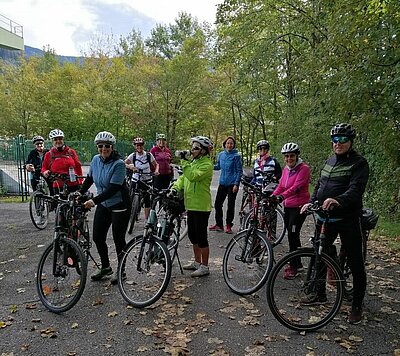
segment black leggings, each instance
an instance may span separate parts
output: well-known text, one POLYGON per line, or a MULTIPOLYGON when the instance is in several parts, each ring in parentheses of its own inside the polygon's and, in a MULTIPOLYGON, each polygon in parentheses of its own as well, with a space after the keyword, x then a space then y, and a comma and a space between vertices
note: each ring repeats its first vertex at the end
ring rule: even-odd
POLYGON ((233 192, 233 185, 226 186, 222 185, 218 186, 217 194, 215 200, 215 215, 216 225, 223 228, 223 205, 226 198, 228 195, 228 204, 226 218, 226 224, 232 226, 234 217, 235 207, 235 202, 237 194, 233 192))
MULTIPOLYGON (((306 214, 300 214, 300 208, 288 208, 284 207, 284 220, 285 224, 288 234, 289 248, 289 252, 294 251, 301 247, 300 237, 300 233, 301 229, 306 217, 306 214)), ((300 267, 300 260, 296 261, 292 261, 297 264, 292 266, 292 267, 296 268, 300 267)))
POLYGON ((208 229, 207 229, 210 212, 198 211, 187 211, 188 236, 189 239, 193 245, 197 245, 201 248, 205 248, 209 246, 208 243, 208 229))
POLYGON ((106 208, 100 203, 96 208, 93 225, 93 240, 95 243, 101 260, 102 268, 110 267, 108 252, 108 247, 106 242, 107 232, 112 224, 112 233, 118 259, 120 260, 122 251, 126 244, 125 236, 129 220, 130 210, 126 208, 115 206, 111 208, 106 208))

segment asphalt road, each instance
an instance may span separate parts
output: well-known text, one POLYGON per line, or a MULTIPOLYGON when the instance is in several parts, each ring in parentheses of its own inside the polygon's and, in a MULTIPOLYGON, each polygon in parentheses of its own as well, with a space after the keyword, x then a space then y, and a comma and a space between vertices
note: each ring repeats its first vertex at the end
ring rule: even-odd
MULTIPOLYGON (((52 314, 46 310, 38 299, 35 284, 35 275, 38 261, 46 245, 50 243, 52 238, 51 224, 42 232, 34 228, 29 217, 28 204, 20 203, 0 204, 0 355, 161 355, 165 353, 175 355, 334 355, 350 353, 364 355, 400 355, 400 292, 400 269, 398 256, 391 255, 377 243, 371 243, 369 251, 368 278, 368 294, 365 300, 365 316, 361 325, 353 326, 346 323, 346 317, 349 306, 345 305, 332 323, 317 332, 303 335, 290 331, 279 324, 269 312, 264 288, 254 295, 244 298, 231 293, 222 277, 222 261, 225 247, 231 236, 224 233, 210 233, 210 276, 194 280, 187 272, 182 275, 175 264, 170 285, 163 298, 154 306, 141 310, 128 307, 120 295, 117 287, 110 285, 109 281, 94 282, 88 281, 82 298, 72 310, 60 315, 52 314)), ((180 247, 179 254, 183 264, 191 257, 191 246, 186 238, 180 247)), ((116 267, 116 258, 111 237, 109 241, 112 263, 116 267)), ((212 189, 215 196, 217 181, 216 174, 212 189)), ((276 259, 287 247, 283 246, 276 253, 276 259)), ((90 273, 94 270, 93 264, 89 263, 90 273)), ((212 213, 209 224, 215 222, 212 213)))

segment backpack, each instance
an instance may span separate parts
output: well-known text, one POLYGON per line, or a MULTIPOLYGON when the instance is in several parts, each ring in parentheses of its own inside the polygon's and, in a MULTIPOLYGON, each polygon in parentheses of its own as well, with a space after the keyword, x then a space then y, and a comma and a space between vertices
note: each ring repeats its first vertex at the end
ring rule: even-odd
MULTIPOLYGON (((150 152, 146 152, 146 157, 147 161, 149 164, 151 172, 154 172, 155 170, 155 168, 151 162, 151 159, 150 152)), ((136 152, 133 156, 133 159, 132 164, 134 164, 135 166, 136 156, 136 152)))
POLYGON ((50 156, 49 170, 51 170, 51 167, 54 160, 58 158, 66 158, 70 157, 74 159, 74 154, 73 156, 71 148, 68 148, 67 154, 59 155, 60 156, 55 156, 53 151, 51 149, 49 150, 50 156))

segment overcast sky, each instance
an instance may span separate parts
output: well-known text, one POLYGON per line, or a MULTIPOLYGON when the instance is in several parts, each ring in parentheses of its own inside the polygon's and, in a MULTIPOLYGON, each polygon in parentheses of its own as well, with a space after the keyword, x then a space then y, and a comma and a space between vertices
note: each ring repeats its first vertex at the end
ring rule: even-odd
MULTIPOLYGON (((41 49, 48 45, 60 55, 80 55, 85 48, 85 44, 99 34, 114 34, 118 39, 120 35, 125 36, 133 29, 140 31, 144 38, 148 37, 156 24, 170 24, 175 22, 179 12, 184 11, 195 17, 201 22, 206 21, 214 24, 216 11, 216 5, 223 2, 223 0, 0 0, 0 14, 23 26, 24 44, 41 49)), ((5 26, 1 20, 1 27, 5 26)))

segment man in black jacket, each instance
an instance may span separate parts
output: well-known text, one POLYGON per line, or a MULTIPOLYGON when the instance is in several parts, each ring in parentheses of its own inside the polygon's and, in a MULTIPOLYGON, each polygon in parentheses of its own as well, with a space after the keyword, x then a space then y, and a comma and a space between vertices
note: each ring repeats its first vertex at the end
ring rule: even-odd
MULTIPOLYGON (((327 251, 332 251, 331 247, 339 233, 342 246, 346 254, 353 278, 353 294, 352 309, 348 317, 348 323, 357 324, 361 322, 362 314, 362 304, 366 289, 366 275, 362 250, 362 234, 360 220, 362 213, 362 198, 369 176, 369 167, 366 159, 356 152, 353 148, 353 141, 356 135, 355 129, 349 124, 342 123, 334 126, 331 130, 332 145, 335 154, 326 161, 322 169, 321 174, 311 198, 311 202, 320 201, 324 209, 330 210, 330 221, 325 229, 327 251)), ((324 302, 324 296, 314 296, 307 304, 320 304, 324 302)), ((309 204, 302 207, 302 213, 306 210, 309 204)))
MULTIPOLYGON (((40 179, 40 175, 44 154, 50 150, 44 148, 44 138, 41 136, 34 136, 32 140, 33 144, 35 145, 35 149, 30 152, 26 161, 26 170, 29 172, 31 184, 33 191, 35 191, 40 179)), ((52 184, 46 179, 47 184, 48 184, 51 196, 53 191, 52 184)))

